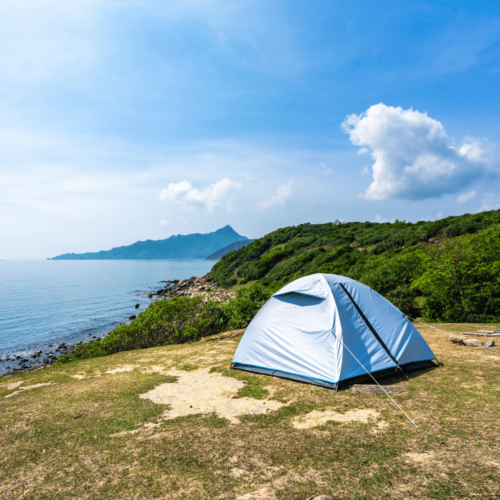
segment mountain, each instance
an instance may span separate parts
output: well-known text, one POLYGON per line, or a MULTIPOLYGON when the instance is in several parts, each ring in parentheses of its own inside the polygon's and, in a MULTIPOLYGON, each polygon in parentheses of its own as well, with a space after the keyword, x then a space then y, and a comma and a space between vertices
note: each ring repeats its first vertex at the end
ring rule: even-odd
POLYGON ((228 225, 214 232, 205 234, 174 235, 164 240, 149 240, 137 242, 131 245, 114 248, 110 250, 91 253, 77 254, 72 253, 60 255, 48 260, 94 260, 117 259, 164 259, 187 258, 205 259, 217 251, 233 243, 249 239, 237 233, 231 226, 228 225))
POLYGON ((247 239, 235 242, 228 245, 215 252, 204 260, 218 260, 228 253, 232 251, 238 250, 250 244, 255 240, 247 239))

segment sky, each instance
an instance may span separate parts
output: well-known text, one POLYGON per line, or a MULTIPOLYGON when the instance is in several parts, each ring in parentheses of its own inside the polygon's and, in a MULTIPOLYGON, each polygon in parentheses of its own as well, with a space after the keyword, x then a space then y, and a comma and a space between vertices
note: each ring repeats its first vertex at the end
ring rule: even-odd
POLYGON ((423 1, 251 0, 0 0, 0 259, 39 259, 70 252, 100 251, 148 239, 164 239, 174 234, 207 233, 229 224, 240 234, 254 239, 281 227, 303 223, 323 223, 336 220, 385 222, 397 219, 413 222, 500 208, 500 96, 500 2, 423 1))

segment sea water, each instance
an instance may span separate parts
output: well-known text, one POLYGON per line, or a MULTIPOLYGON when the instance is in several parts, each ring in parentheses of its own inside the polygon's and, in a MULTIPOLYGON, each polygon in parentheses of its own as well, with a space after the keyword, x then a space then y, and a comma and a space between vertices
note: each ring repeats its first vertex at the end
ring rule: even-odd
POLYGON ((163 286, 159 281, 177 279, 181 280, 194 276, 203 276, 213 267, 213 261, 187 259, 183 260, 107 260, 61 261, 34 260, 28 261, 0 261, 0 374, 18 367, 11 361, 4 361, 7 355, 29 356, 38 350, 44 350, 50 343, 53 347, 63 342, 70 345, 104 335, 117 325, 126 321, 128 317, 141 311, 151 302, 147 294, 163 286))

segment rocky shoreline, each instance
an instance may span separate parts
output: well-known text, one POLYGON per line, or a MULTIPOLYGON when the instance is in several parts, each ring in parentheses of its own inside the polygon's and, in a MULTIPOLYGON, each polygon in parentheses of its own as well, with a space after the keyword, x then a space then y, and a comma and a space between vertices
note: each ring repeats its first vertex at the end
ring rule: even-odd
MULTIPOLYGON (((46 344, 42 349, 34 350, 28 353, 9 354, 5 356, 0 356, 0 364, 10 363, 6 368, 8 371, 4 373, 0 373, 0 378, 11 375, 33 371, 48 367, 57 361, 59 357, 67 353, 72 349, 77 346, 91 341, 100 340, 101 336, 92 335, 91 338, 87 338, 76 343, 71 343, 61 342, 58 344, 46 344)), ((148 298, 157 300, 168 299, 176 296, 181 297, 187 297, 191 298, 201 296, 204 301, 212 300, 226 302, 233 297, 236 293, 227 291, 218 287, 208 275, 200 277, 193 277, 183 280, 175 280, 161 281, 165 286, 155 291, 148 293, 148 298)), ((135 314, 127 317, 128 321, 136 318, 135 314)), ((140 304, 136 304, 135 308, 139 309, 140 304)))
POLYGON ((165 299, 174 297, 174 296, 191 298, 199 296, 203 297, 203 300, 212 300, 226 302, 234 297, 235 293, 219 288, 210 276, 206 275, 201 277, 192 277, 183 281, 178 280, 160 281, 166 285, 162 289, 149 293, 147 298, 152 298, 156 297, 165 299))

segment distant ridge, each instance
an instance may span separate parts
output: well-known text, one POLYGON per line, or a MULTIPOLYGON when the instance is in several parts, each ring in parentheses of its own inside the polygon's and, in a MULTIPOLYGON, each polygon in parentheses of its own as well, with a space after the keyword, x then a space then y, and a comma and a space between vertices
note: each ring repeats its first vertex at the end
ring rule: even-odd
POLYGON ((248 245, 256 240, 253 239, 247 239, 232 243, 224 247, 210 255, 206 260, 218 260, 228 253, 232 251, 238 250, 248 245))
POLYGON ((119 247, 106 251, 78 254, 71 253, 60 255, 48 260, 95 260, 118 259, 165 259, 186 258, 205 259, 221 249, 236 242, 248 240, 245 236, 239 235, 231 226, 228 225, 214 232, 205 234, 196 233, 187 235, 175 235, 163 240, 154 240, 139 241, 131 245, 119 247))

